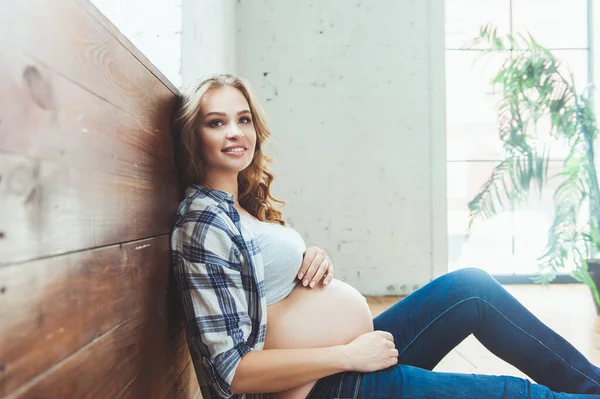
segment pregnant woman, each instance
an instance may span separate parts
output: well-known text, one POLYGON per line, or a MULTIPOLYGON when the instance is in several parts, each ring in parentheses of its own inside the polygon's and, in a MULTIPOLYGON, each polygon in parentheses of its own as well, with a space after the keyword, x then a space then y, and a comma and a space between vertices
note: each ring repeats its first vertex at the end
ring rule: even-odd
POLYGON ((264 164, 270 161, 262 149, 270 134, 263 111, 245 81, 232 75, 218 75, 199 82, 183 99, 176 119, 179 159, 187 189, 176 216, 172 237, 173 266, 184 308, 188 342, 203 398, 303 398, 316 399, 341 398, 533 398, 600 398, 600 371, 571 345, 537 319, 489 275, 478 269, 461 270, 439 277, 373 319, 363 295, 350 286, 334 278, 334 269, 327 255, 317 247, 306 247, 300 235, 283 221, 282 213, 274 207, 270 189, 273 177, 264 164), (538 384, 512 377, 431 372, 438 362, 471 333, 491 351, 529 375, 538 384))

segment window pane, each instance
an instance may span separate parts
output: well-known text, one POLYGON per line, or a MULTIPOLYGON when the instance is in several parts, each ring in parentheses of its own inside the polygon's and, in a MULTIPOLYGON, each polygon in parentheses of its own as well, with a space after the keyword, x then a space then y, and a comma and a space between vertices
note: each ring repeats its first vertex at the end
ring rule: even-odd
MULTIPOLYGON (((502 160, 504 152, 499 138, 497 118, 498 112, 497 105, 501 95, 490 95, 492 88, 488 80, 500 68, 504 55, 495 55, 477 60, 481 53, 477 52, 455 51, 446 51, 447 101, 447 155, 449 161, 474 160, 502 160)), ((588 50, 553 50, 553 54, 564 63, 573 74, 578 92, 584 90, 588 81, 588 50)), ((550 148, 553 159, 562 160, 568 155, 568 147, 560 140, 556 140, 549 135, 550 129, 549 119, 538 122, 536 133, 529 131, 540 138, 540 147, 544 145, 550 148)), ((566 67, 563 72, 566 77, 570 75, 566 67)))
MULTIPOLYGON (((497 275, 516 274, 536 274, 540 271, 538 258, 544 253, 548 237, 548 231, 554 218, 554 207, 553 194, 563 180, 556 178, 550 179, 541 193, 532 191, 527 202, 511 212, 506 210, 489 219, 477 219, 474 223, 468 238, 466 232, 468 224, 468 203, 479 191, 488 178, 497 162, 449 162, 448 167, 448 231, 449 253, 449 270, 455 270, 462 267, 475 266, 497 275)), ((584 202, 579 218, 579 226, 585 226, 589 216, 588 205, 584 202)), ((549 176, 553 176, 562 170, 562 161, 553 161, 549 167, 549 176)), ((572 263, 565 273, 575 268, 572 263)))
MULTIPOLYGON (((588 84, 589 79, 588 72, 588 50, 552 50, 552 52, 556 58, 562 61, 573 74, 576 87, 578 92, 581 93, 588 84)), ((566 68, 564 73, 568 75, 566 68)))
POLYGON ((470 44, 473 38, 479 35, 480 27, 490 22, 498 28, 498 33, 505 34, 509 32, 510 4, 509 0, 480 0, 476 1, 468 0, 445 0, 446 12, 445 16, 446 20, 446 49, 457 49, 470 44))
MULTIPOLYGON (((587 85, 588 79, 588 50, 552 50, 554 56, 563 63, 564 67, 561 72, 568 80, 571 80, 571 73, 575 83, 576 90, 580 93, 584 91, 587 85)), ((569 151, 569 147, 559 133, 558 139, 550 134, 551 125, 549 116, 539 120, 535 129, 532 125, 528 132, 529 135, 537 137, 540 149, 543 147, 550 150, 552 160, 564 160, 568 155, 569 151)))
MULTIPOLYGON (((539 192, 532 192, 527 203, 519 207, 515 213, 515 227, 514 231, 515 247, 515 261, 518 263, 514 265, 515 273, 536 273, 539 271, 537 258, 543 254, 548 240, 548 230, 553 222, 554 214, 554 203, 553 196, 555 191, 559 186, 563 180, 562 178, 550 178, 540 196, 539 192)), ((562 162, 551 162, 549 168, 549 176, 553 176, 563 170, 562 162)), ((587 200, 582 206, 582 211, 579 217, 579 222, 584 226, 589 215, 587 200)))
POLYGON ((507 211, 487 220, 481 219, 476 220, 468 238, 466 234, 469 214, 467 204, 479 191, 481 187, 489 177, 497 162, 449 162, 447 171, 448 175, 448 211, 449 269, 454 270, 462 267, 476 266, 494 273, 502 273, 512 258, 513 221, 511 212, 507 211))
MULTIPOLYGON (((497 105, 500 96, 490 94, 492 90, 489 80, 499 69, 505 57, 498 54, 474 62, 481 54, 477 51, 458 50, 478 34, 480 26, 492 21, 501 34, 507 33, 511 21, 513 33, 526 33, 527 29, 538 42, 550 49, 556 57, 564 62, 572 72, 577 91, 581 93, 588 83, 587 0, 511 0, 487 1, 446 0, 446 52, 448 195, 448 237, 450 270, 470 266, 480 267, 494 274, 535 274, 539 272, 538 257, 543 254, 547 241, 547 234, 554 217, 553 194, 560 181, 556 179, 550 180, 541 194, 532 192, 528 201, 513 212, 505 211, 492 218, 476 220, 468 238, 466 232, 468 221, 468 202, 473 199, 490 176, 495 165, 505 157, 502 143, 498 136, 497 105), (512 21, 506 15, 512 13, 512 21)), ((568 147, 561 141, 549 136, 550 122, 542 120, 530 134, 539 137, 539 144, 550 148, 552 159, 548 174, 553 175, 562 169, 562 160, 568 155, 568 147)), ((579 222, 585 226, 589 216, 588 205, 584 205, 579 222)))
POLYGON ((475 51, 463 51, 453 50, 446 52, 447 127, 447 155, 449 161, 476 160, 501 160, 503 156, 501 141, 498 137, 497 113, 496 106, 499 96, 490 94, 491 88, 489 81, 492 76, 499 68, 504 57, 499 55, 487 55, 480 59, 482 53, 475 51))
MULTIPOLYGON (((574 81, 577 92, 581 93, 586 89, 589 80, 588 67, 588 50, 551 50, 555 57, 562 62, 564 66, 561 72, 569 81, 574 81)), ((546 144, 550 150, 552 159, 557 160, 563 160, 569 155, 569 146, 563 139, 558 140, 550 136, 550 121, 548 117, 538 123, 538 135, 546 144)))
POLYGON ((513 32, 526 34, 528 30, 540 44, 549 48, 587 48, 587 0, 512 0, 513 32))

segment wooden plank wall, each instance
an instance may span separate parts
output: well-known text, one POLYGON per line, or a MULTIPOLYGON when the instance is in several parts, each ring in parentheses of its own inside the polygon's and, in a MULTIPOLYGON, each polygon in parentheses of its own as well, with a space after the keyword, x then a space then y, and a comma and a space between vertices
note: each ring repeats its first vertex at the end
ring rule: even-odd
POLYGON ((86 0, 3 0, 0 4, 0 397, 5 398, 192 398, 200 396, 182 327, 180 309, 170 272, 169 233, 178 202, 178 191, 169 123, 179 91, 86 0))

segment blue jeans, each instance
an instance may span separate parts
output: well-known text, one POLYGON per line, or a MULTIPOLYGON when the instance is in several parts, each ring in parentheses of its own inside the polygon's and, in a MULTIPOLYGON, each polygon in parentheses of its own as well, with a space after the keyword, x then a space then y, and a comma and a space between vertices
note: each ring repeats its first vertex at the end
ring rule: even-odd
POLYGON ((374 319, 374 329, 392 332, 399 354, 398 365, 377 372, 367 373, 350 372, 333 375, 319 380, 309 395, 309 399, 346 398, 364 399, 391 398, 426 398, 436 399, 457 398, 472 399, 527 398, 531 399, 552 398, 573 399, 600 398, 600 369, 593 365, 569 343, 534 316, 488 274, 480 269, 467 268, 441 276, 399 302, 374 319), (474 335, 487 349, 531 377, 537 384, 515 377, 449 373, 431 371, 447 354, 470 334, 474 335))

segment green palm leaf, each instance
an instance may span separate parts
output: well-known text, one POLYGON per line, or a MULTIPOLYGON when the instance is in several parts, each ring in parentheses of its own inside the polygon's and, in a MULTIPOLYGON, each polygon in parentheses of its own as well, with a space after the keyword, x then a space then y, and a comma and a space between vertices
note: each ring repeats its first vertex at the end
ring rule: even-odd
MULTIPOLYGON (((505 57, 499 69, 490 80, 493 93, 501 95, 498 104, 498 133, 505 151, 505 159, 496 166, 477 194, 469 203, 469 233, 475 220, 479 218, 489 218, 507 209, 512 210, 527 200, 532 192, 539 192, 551 181, 559 182, 554 194, 555 215, 548 232, 548 242, 543 255, 539 258, 541 275, 537 278, 537 282, 548 283, 570 263, 574 262, 578 266, 573 276, 580 281, 590 284, 586 260, 592 250, 600 250, 600 192, 595 167, 594 143, 598 135, 595 118, 587 87, 580 92, 576 89, 573 75, 565 65, 529 34, 520 34, 499 36, 496 28, 489 24, 481 27, 479 36, 473 42, 474 46, 485 45, 481 56, 501 55, 505 57), (570 152, 562 164, 562 170, 552 176, 547 175, 551 154, 541 139, 541 133, 565 142, 570 152), (577 221, 583 207, 589 203, 592 216, 587 226, 581 226, 577 221), (545 121, 550 122, 546 132, 542 130, 545 121)), ((600 301, 597 291, 593 286, 596 297, 600 301)))

